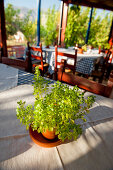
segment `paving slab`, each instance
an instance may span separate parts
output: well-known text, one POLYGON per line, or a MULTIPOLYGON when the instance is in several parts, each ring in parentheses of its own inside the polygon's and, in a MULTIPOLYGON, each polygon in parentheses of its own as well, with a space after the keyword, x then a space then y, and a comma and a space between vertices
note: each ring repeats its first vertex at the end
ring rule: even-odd
POLYGON ((29 136, 25 136, 27 137, 15 138, 13 138, 5 140, 0 141, 0 170, 48 170, 63 170, 62 164, 60 159, 56 148, 43 148, 37 145, 32 142, 29 136))
POLYGON ((33 88, 31 85, 21 85, 11 89, 10 89, 6 91, 0 93, 0 137, 10 136, 15 135, 22 134, 26 133, 26 129, 25 127, 20 125, 19 120, 17 120, 16 115, 17 102, 21 100, 26 101, 26 104, 32 104, 34 103, 33 88))
POLYGON ((18 80, 18 69, 16 69, 12 67, 8 66, 4 64, 1 64, 0 62, 0 92, 7 90, 16 86, 17 86, 18 80))
POLYGON ((107 150, 107 152, 113 160, 113 117, 112 119, 101 121, 102 122, 97 122, 91 123, 91 125, 95 131, 101 138, 101 139, 104 143, 105 146, 107 150))
POLYGON ((88 92, 86 92, 85 95, 86 97, 90 95, 94 95, 96 98, 95 99, 97 104, 102 106, 106 106, 112 108, 113 110, 113 99, 112 99, 98 95, 88 92))
POLYGON ((108 170, 106 169, 111 170, 113 167, 113 163, 112 158, 107 149, 107 148, 104 143, 100 136, 98 135, 90 125, 86 124, 85 127, 86 130, 84 132, 77 141, 74 141, 67 144, 58 146, 58 150, 65 170, 108 170))

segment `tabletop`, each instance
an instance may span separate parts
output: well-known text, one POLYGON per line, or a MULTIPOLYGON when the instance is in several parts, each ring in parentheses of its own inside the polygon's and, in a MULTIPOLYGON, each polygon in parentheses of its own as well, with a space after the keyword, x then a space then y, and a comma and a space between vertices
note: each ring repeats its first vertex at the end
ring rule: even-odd
MULTIPOLYGON (((101 57, 104 55, 102 54, 98 54, 96 50, 96 53, 95 51, 91 53, 84 52, 83 54, 78 54, 77 52, 77 59, 76 70, 77 72, 85 74, 90 75, 93 69, 94 64, 95 60, 99 57, 101 57)), ((54 73, 55 61, 55 49, 54 47, 48 48, 43 47, 44 56, 46 56, 46 62, 49 63, 49 67, 48 70, 50 74, 53 74, 54 73)), ((74 49, 58 48, 58 51, 71 54, 75 54, 75 50, 74 49)), ((72 66, 74 62, 73 59, 68 59, 67 62, 68 64, 72 64, 72 66)), ((60 62, 61 60, 61 56, 58 56, 58 61, 60 62)), ((62 57, 64 59, 66 59, 66 57, 62 57)))
MULTIPOLYGON (((90 110, 90 114, 86 116, 87 122, 82 125, 83 130, 83 134, 75 141, 71 141, 52 148, 43 148, 37 145, 30 139, 28 131, 26 131, 25 127, 20 125, 16 117, 16 111, 17 103, 20 99, 24 100, 29 104, 34 104, 33 89, 32 82, 33 74, 29 75, 28 73, 20 71, 11 67, 1 64, 0 65, 0 69, 2 66, 2 70, 0 70, 0 82, 3 82, 4 84, 10 84, 5 86, 5 89, 0 85, 0 139, 0 169, 3 170, 37 170, 84 170, 113 170, 113 100, 97 95, 96 95, 96 100, 93 106, 90 110), (26 77, 26 82, 24 76, 28 74, 28 82, 26 77), (6 75, 7 75, 7 82, 6 79, 6 75), (6 74, 8 71, 8 75, 6 74)), ((87 97, 92 93, 86 92, 85 95, 87 97)))

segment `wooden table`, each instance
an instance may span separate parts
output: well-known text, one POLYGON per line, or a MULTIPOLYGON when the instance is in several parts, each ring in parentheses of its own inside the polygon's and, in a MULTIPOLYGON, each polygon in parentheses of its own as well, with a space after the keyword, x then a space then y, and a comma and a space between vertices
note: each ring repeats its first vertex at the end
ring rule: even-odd
MULTIPOLYGON (((83 129, 83 133, 76 141, 72 141, 53 148, 43 148, 33 143, 29 136, 29 134, 24 127, 20 125, 18 120, 16 118, 16 113, 17 101, 21 99, 26 100, 27 104, 33 104, 34 100, 33 91, 33 87, 29 84, 25 84, 23 85, 18 85, 14 87, 4 91, 0 92, 0 169, 3 170, 47 170, 105 170, 109 170, 113 169, 113 100, 103 97, 96 95, 96 101, 93 106, 90 110, 90 114, 86 117, 87 121, 86 123, 82 124, 83 129)), ((85 95, 87 97, 92 93, 86 92, 85 95)), ((9 70, 12 70, 11 66, 9 70)), ((2 71, 2 76, 4 73, 2 71)))
MULTIPOLYGON (((86 53, 82 54, 77 54, 77 61, 76 70, 77 72, 89 75, 91 72, 93 68, 94 61, 99 57, 102 57, 103 55, 104 54, 89 53, 86 53)), ((48 64, 49 62, 49 66, 48 70, 50 74, 53 74, 54 73, 55 61, 55 49, 54 47, 48 48, 44 48, 43 46, 43 50, 45 57, 46 55, 46 60, 48 64)), ((65 53, 74 54, 75 54, 75 50, 71 49, 60 48, 57 50, 65 53)), ((73 65, 74 62, 73 59, 68 59, 67 62, 68 63, 73 65)), ((60 62, 62 58, 65 59, 67 58, 65 57, 60 58, 62 57, 60 56, 58 56, 58 61, 60 62)))

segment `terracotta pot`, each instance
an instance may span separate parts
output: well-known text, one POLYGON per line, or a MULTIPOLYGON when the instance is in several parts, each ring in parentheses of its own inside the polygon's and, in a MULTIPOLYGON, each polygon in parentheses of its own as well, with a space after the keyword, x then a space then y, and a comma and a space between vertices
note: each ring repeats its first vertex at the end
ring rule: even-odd
POLYGON ((78 51, 79 54, 83 54, 83 49, 81 48, 79 48, 78 51))
POLYGON ((43 137, 42 133, 38 133, 37 130, 35 130, 33 131, 30 125, 29 129, 29 132, 30 136, 33 141, 34 142, 38 145, 42 147, 50 148, 53 147, 57 146, 63 143, 62 142, 60 139, 59 140, 57 136, 54 136, 56 137, 52 140, 49 140, 45 137, 43 137))
POLYGON ((47 130, 41 134, 43 135, 43 136, 48 139, 54 139, 55 137, 55 131, 51 131, 47 130))

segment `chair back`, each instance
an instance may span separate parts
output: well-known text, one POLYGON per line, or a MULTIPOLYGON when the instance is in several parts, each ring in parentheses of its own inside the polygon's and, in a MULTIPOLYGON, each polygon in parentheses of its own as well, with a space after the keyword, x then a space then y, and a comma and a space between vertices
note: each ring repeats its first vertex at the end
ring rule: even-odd
POLYGON ((106 65, 109 61, 111 64, 111 60, 110 57, 112 53, 111 49, 110 51, 109 49, 108 51, 105 58, 105 63, 106 65))
MULTIPOLYGON (((27 55, 31 57, 31 61, 33 59, 40 61, 41 65, 40 69, 43 71, 44 69, 43 56, 42 49, 42 45, 40 42, 39 47, 34 47, 29 45, 29 43, 27 44, 28 46, 28 52, 29 54, 27 55)), ((34 64, 31 66, 35 67, 37 65, 34 64)))
POLYGON ((66 61, 65 67, 70 68, 68 69, 72 70, 73 74, 75 74, 76 66, 77 55, 77 51, 75 48, 75 54, 70 54, 62 52, 59 52, 57 46, 55 46, 55 73, 56 75, 58 70, 57 66, 62 64, 60 63, 62 62, 58 62, 58 56, 62 56, 63 57, 64 56, 68 58, 70 58, 74 60, 74 65, 68 64, 66 61))
POLYGON ((99 55, 101 52, 104 53, 106 55, 105 59, 105 63, 109 63, 107 62, 111 63, 112 61, 113 56, 113 52, 112 49, 101 49, 101 47, 99 47, 99 55), (111 56, 111 54, 112 54, 112 55, 111 56))

